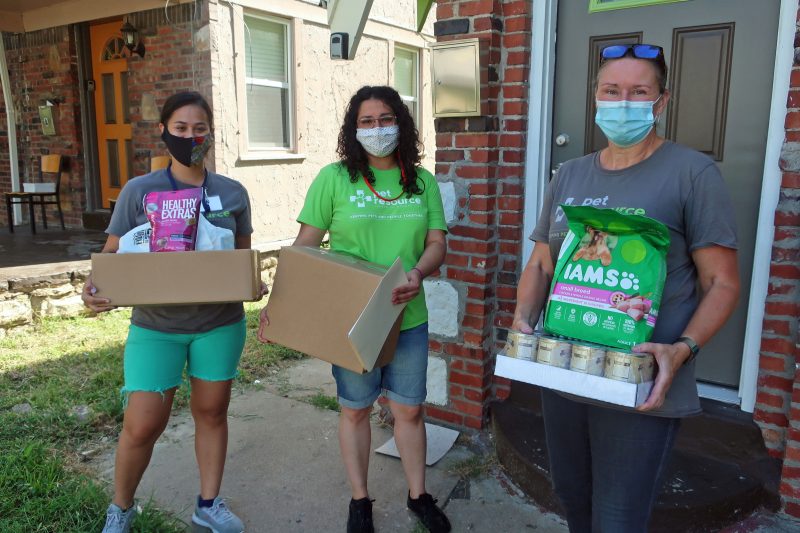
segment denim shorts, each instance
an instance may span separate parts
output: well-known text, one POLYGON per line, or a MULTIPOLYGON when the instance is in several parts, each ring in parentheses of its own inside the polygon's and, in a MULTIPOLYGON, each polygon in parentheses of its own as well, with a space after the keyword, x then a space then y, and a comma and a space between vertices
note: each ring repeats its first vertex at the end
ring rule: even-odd
POLYGON ((232 379, 237 376, 237 368, 244 345, 246 332, 245 319, 235 323, 218 327, 204 333, 167 333, 131 325, 125 347, 124 356, 124 385, 122 392, 124 396, 137 391, 163 392, 181 384, 185 367, 189 376, 207 381, 224 381, 232 379))
POLYGON ((381 393, 385 389, 387 398, 398 403, 415 406, 423 403, 427 394, 426 384, 428 355, 428 322, 401 332, 400 333, 393 361, 387 365, 363 374, 358 373, 333 365, 332 373, 337 385, 337 394, 340 405, 353 409, 361 409, 371 406, 381 393))

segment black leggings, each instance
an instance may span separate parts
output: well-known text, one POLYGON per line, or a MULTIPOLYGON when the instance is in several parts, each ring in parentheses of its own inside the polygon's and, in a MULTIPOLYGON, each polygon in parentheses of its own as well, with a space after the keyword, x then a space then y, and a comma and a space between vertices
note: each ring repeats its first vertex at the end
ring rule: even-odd
POLYGON ((627 412, 573 401, 549 390, 542 389, 542 400, 551 475, 555 491, 564 508, 571 533, 642 533, 647 531, 647 525, 681 420, 627 412))

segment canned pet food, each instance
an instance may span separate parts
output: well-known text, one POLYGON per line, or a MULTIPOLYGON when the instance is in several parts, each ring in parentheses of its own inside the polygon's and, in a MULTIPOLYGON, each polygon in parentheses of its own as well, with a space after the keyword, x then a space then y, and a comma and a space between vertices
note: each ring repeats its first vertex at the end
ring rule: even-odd
POLYGON ((536 358, 538 343, 538 338, 532 334, 527 334, 517 331, 509 331, 505 351, 505 355, 523 360, 534 361, 536 358))
POLYGON ((537 362, 566 369, 569 368, 572 349, 572 345, 570 342, 552 337, 543 336, 539 339, 537 355, 537 362))
POLYGON ((608 351, 607 354, 604 376, 608 378, 631 383, 639 383, 652 381, 654 375, 655 363, 654 357, 649 354, 640 354, 628 352, 612 351, 608 351))
POLYGON ((574 344, 572 348, 572 354, 570 362, 570 369, 574 371, 600 376, 604 374, 606 354, 606 349, 602 346, 587 344, 574 344))

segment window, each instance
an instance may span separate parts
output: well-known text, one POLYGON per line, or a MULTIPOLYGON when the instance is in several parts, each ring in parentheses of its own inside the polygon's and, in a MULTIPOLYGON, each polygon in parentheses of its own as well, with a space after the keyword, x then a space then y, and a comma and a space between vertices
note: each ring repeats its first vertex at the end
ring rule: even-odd
POLYGON ((395 47, 394 68, 394 86, 408 107, 415 122, 419 129, 419 121, 418 111, 419 107, 418 80, 419 51, 400 47, 395 47))
POLYGON ((284 21, 245 15, 245 85, 248 135, 247 142, 249 151, 259 151, 292 148, 292 116, 290 27, 288 21, 284 21))

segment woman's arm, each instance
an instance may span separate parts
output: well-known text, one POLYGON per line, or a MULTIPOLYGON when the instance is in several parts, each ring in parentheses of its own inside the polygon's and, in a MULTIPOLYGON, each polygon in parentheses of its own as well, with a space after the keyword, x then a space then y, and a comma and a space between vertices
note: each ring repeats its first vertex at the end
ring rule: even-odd
MULTIPOLYGON (((700 347, 708 342, 724 324, 734 310, 738 301, 740 288, 736 250, 720 246, 711 246, 698 249, 691 254, 698 272, 698 277, 703 294, 699 304, 682 334, 693 339, 700 347)), ((635 347, 633 351, 652 353, 658 364, 658 373, 652 390, 646 402, 640 406, 637 410, 648 411, 661 406, 677 371, 689 357, 691 352, 686 344, 679 342, 672 344, 644 343, 635 347)))
POLYGON ((237 234, 235 237, 235 249, 250 249, 252 246, 252 236, 249 234, 245 235, 241 234, 237 234))
POLYGON ((418 295, 423 279, 437 270, 443 262, 446 255, 446 239, 444 230, 432 229, 427 231, 424 249, 422 254, 414 267, 406 273, 408 281, 405 285, 395 288, 392 293, 392 303, 397 304, 406 303, 418 295))
MULTIPOLYGON (((81 297, 85 306, 89 307, 93 312, 98 313, 110 310, 116 307, 111 305, 109 299, 96 297, 94 296, 96 289, 92 282, 91 273, 87 278, 82 291, 81 297)), ((108 235, 107 240, 100 253, 116 253, 119 248, 120 237, 115 235, 108 235)))
POLYGON ((326 232, 327 231, 307 224, 301 223, 301 227, 295 240, 292 245, 295 246, 319 247, 321 244, 326 232))
POLYGON ((517 301, 512 329, 526 333, 532 333, 534 326, 543 310, 554 271, 554 267, 550 253, 549 243, 536 242, 530 258, 520 277, 517 292, 517 301))

